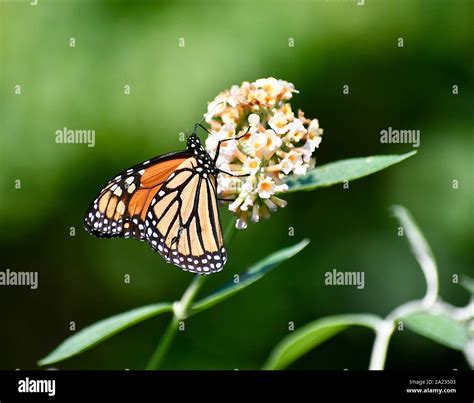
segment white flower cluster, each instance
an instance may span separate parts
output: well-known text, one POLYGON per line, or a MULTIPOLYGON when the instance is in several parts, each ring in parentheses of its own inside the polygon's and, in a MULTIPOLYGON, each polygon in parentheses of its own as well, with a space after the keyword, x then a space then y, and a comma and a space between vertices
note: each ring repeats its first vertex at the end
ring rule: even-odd
POLYGON ((239 217, 236 224, 238 229, 246 228, 249 217, 254 222, 258 222, 260 218, 266 218, 279 207, 284 207, 287 202, 274 195, 288 190, 282 179, 288 175, 303 175, 316 164, 312 154, 320 144, 322 132, 317 119, 307 119, 301 110, 296 118, 288 101, 292 98, 292 94, 298 92, 291 83, 270 77, 252 82, 243 82, 241 86, 234 85, 228 90, 221 92, 208 106, 206 121, 210 126, 210 134, 206 140, 206 148, 211 156, 215 155, 219 141, 242 136, 239 140, 226 141, 221 144, 217 167, 234 175, 249 175, 242 177, 235 177, 223 174, 219 175, 218 197, 227 200, 233 200, 229 205, 229 210, 239 217))

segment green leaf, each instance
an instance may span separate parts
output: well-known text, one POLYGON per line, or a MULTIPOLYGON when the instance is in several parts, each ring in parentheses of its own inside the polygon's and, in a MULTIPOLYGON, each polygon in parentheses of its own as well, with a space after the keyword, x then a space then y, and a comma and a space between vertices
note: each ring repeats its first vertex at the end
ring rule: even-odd
POLYGON ((339 315, 322 318, 308 324, 293 332, 278 343, 271 353, 262 369, 283 369, 287 367, 296 360, 317 346, 350 326, 364 326, 375 330, 376 326, 383 322, 379 317, 368 314, 349 314, 347 315, 339 315))
POLYGON ((462 275, 460 284, 469 292, 473 295, 474 295, 474 279, 466 275, 462 275))
POLYGON ((311 170, 305 175, 297 177, 293 176, 288 177, 286 182, 289 187, 288 192, 307 191, 322 187, 328 187, 346 181, 351 181, 371 174, 384 169, 390 166, 400 162, 416 154, 416 150, 402 155, 387 155, 348 159, 331 163, 317 167, 311 170))
POLYGON ((468 340, 468 329, 466 324, 455 320, 447 315, 438 315, 427 313, 418 313, 407 316, 401 319, 410 330, 445 346, 458 350, 463 350, 465 345, 468 340))
POLYGON ((275 252, 251 267, 244 274, 240 275, 239 282, 235 283, 231 281, 227 283, 221 288, 210 295, 196 302, 192 305, 188 315, 189 316, 208 308, 235 294, 258 280, 271 270, 283 262, 289 259, 298 253, 308 245, 310 241, 307 238, 297 244, 280 250, 275 252))
POLYGON ((42 366, 58 362, 78 354, 89 349, 119 332, 133 325, 164 312, 172 311, 172 305, 168 303, 159 303, 141 307, 107 318, 87 327, 68 338, 47 356, 39 361, 38 365, 42 366))

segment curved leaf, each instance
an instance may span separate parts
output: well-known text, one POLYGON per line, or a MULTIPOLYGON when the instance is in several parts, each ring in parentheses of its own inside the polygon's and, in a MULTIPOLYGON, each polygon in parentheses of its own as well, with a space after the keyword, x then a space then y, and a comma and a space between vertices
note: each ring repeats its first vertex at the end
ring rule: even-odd
POLYGON ((292 176, 287 178, 286 182, 289 187, 288 192, 307 191, 322 187, 328 187, 336 184, 354 180, 371 174, 384 169, 390 166, 400 162, 416 154, 416 150, 408 153, 400 155, 387 155, 355 158, 338 161, 317 167, 309 171, 305 175, 296 177, 292 176))
POLYGON ((46 365, 58 362, 78 354, 89 349, 119 332, 137 323, 164 312, 172 311, 172 305, 168 303, 158 303, 137 308, 111 317, 100 321, 79 331, 64 341, 54 350, 44 358, 37 362, 39 366, 46 365))
POLYGON ((446 315, 426 313, 416 313, 400 319, 405 323, 408 328, 414 332, 450 348, 463 351, 464 348, 468 340, 468 328, 466 323, 460 322, 446 315))
POLYGON ((189 316, 208 308, 229 297, 240 291, 246 287, 252 284, 264 276, 264 275, 284 261, 289 259, 298 253, 308 245, 310 241, 307 238, 297 244, 290 247, 285 248, 273 253, 248 269, 244 274, 240 275, 239 282, 230 281, 221 288, 210 295, 196 302, 192 305, 188 315, 189 316))
POLYGON ((363 314, 349 314, 347 315, 339 315, 322 318, 310 323, 295 331, 281 340, 273 350, 262 369, 283 369, 308 352, 328 339, 350 326, 362 326, 374 329, 383 321, 375 315, 363 314))

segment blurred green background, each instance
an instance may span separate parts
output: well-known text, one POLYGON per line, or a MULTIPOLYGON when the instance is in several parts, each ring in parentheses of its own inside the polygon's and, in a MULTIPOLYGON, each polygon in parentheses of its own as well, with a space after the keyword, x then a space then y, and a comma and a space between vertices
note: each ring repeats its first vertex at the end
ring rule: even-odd
MULTIPOLYGON (((91 200, 110 177, 130 166, 162 153, 183 148, 178 133, 190 130, 217 93, 234 84, 270 76, 293 82, 300 92, 292 101, 293 108, 302 108, 308 117, 317 117, 325 131, 323 141, 317 153, 318 164, 351 157, 412 151, 411 144, 380 144, 380 130, 389 128, 422 130, 418 155, 387 170, 350 184, 349 191, 338 187, 287 196, 288 208, 238 234, 231 247, 229 261, 224 271, 211 277, 202 292, 208 292, 274 250, 308 237, 313 241, 301 254, 240 294, 190 320, 173 345, 164 366, 173 369, 250 369, 260 367, 276 343, 287 334, 289 320, 298 327, 321 316, 362 311, 385 315, 398 304, 424 295, 424 278, 387 208, 396 202, 409 208, 432 246, 440 267, 441 296, 458 306, 468 303, 468 294, 450 280, 453 274, 474 273, 473 60, 473 2, 460 0, 370 1, 359 7, 353 1, 144 1, 40 0, 36 7, 20 1, 0 2, 1 129, 0 270, 39 271, 39 288, 0 287, 1 324, 0 341, 0 369, 37 368, 35 363, 71 334, 68 324, 73 320, 79 329, 98 320, 141 305, 179 298, 192 276, 168 264, 144 244, 129 240, 99 240, 88 235, 82 228, 83 215, 91 200), (55 131, 64 128, 96 130, 96 146, 55 144, 55 131), (325 271, 365 271, 365 288, 324 286, 325 271), (350 85, 350 95, 343 95, 342 85, 350 85), (131 85, 131 95, 124 95, 124 85, 131 85), (288 237, 288 227, 295 227, 295 237, 288 237), (459 85, 459 95, 452 94, 452 85, 459 85), (131 275, 131 284, 124 284, 124 274, 131 275), (454 179, 459 181, 459 190, 451 187, 454 179), (401 49, 396 43, 401 36, 405 44, 401 49), (15 85, 21 85, 21 95, 15 94, 15 85), (179 47, 179 38, 185 38, 185 47, 179 47), (289 38, 294 38, 295 47, 288 47, 289 38), (76 236, 70 236, 70 227, 76 227, 76 236), (18 178, 22 189, 13 187, 18 178)), ((166 314, 133 327, 91 350, 54 367, 69 369, 143 369, 169 319, 166 314)), ((373 336, 369 330, 349 329, 293 364, 292 369, 367 369, 373 336)), ((468 368, 462 355, 407 331, 395 333, 388 354, 387 368, 468 368)), ((230 216, 223 210, 224 227, 230 216)))

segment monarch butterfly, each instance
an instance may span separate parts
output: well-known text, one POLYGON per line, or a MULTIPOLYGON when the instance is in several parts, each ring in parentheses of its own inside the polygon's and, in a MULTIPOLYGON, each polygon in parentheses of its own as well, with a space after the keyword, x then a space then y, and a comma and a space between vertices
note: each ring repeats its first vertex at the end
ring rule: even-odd
POLYGON ((196 133, 199 126, 206 130, 199 122, 186 142, 188 147, 183 151, 173 152, 159 156, 127 169, 108 182, 91 204, 85 215, 85 229, 92 235, 103 238, 119 237, 136 239, 147 242, 167 261, 187 271, 200 274, 208 274, 222 270, 227 260, 227 253, 224 242, 218 209, 217 186, 217 175, 221 173, 236 176, 219 169, 216 165, 221 145, 224 141, 237 140, 245 135, 219 141, 214 158, 209 155, 202 145, 196 133))

